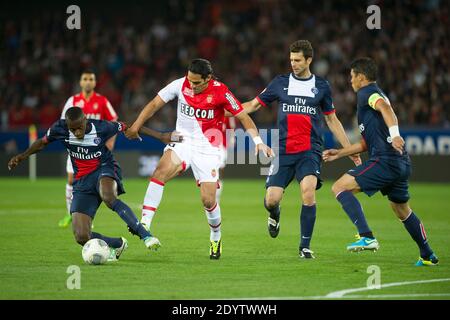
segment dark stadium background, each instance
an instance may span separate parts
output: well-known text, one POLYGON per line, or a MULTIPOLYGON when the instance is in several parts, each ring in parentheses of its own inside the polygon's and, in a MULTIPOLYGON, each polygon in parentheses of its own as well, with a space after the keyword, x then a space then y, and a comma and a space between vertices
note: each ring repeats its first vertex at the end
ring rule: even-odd
MULTIPOLYGON (((355 96, 349 84, 349 63, 357 56, 372 56, 379 65, 379 84, 388 95, 397 113, 402 131, 411 143, 411 151, 430 180, 449 179, 441 174, 435 177, 425 169, 446 163, 450 151, 449 36, 449 6, 447 1, 271 1, 132 1, 122 2, 92 1, 31 3, 22 1, 2 3, 0 13, 0 146, 6 157, 26 146, 28 126, 35 124, 43 131, 57 118, 67 98, 79 91, 78 83, 80 71, 93 68, 97 75, 97 91, 107 96, 123 121, 133 121, 142 107, 168 82, 183 75, 190 59, 200 57, 211 60, 215 73, 220 80, 227 84, 242 102, 254 98, 276 74, 290 72, 288 45, 297 39, 309 39, 316 51, 311 71, 330 80, 337 114, 353 139, 357 137, 355 114, 355 96), (381 9, 381 30, 369 30, 366 26, 367 6, 376 3, 381 9), (75 3, 81 8, 81 30, 68 30, 66 7, 75 3)), ((166 131, 175 127, 176 111, 173 103, 156 114, 147 125, 153 128, 166 131)), ((136 156, 143 152, 160 153, 161 145, 153 141, 140 145, 119 139, 116 151, 135 150, 136 156)), ((260 128, 273 128, 276 118, 276 105, 251 115, 260 128)), ((39 171, 45 175, 53 175, 64 170, 62 164, 59 172, 39 171)))

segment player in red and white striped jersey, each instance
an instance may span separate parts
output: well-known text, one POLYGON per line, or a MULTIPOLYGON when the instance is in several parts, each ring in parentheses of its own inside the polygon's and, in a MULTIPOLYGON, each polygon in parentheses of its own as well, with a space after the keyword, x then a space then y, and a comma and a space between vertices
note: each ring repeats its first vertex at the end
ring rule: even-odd
MULTIPOLYGON (((65 112, 71 107, 75 106, 81 108, 88 119, 104 120, 113 121, 117 121, 118 117, 110 102, 103 96, 94 91, 96 84, 95 72, 88 70, 82 72, 80 79, 81 92, 69 98, 66 103, 62 111, 61 119, 65 119, 65 112)), ((71 222, 70 207, 72 202, 73 182, 73 175, 74 171, 69 157, 68 156, 66 168, 67 173, 66 196, 67 213, 64 218, 59 221, 59 227, 67 227, 71 222)), ((113 151, 116 136, 114 136, 108 140, 106 144, 109 150, 113 151)))

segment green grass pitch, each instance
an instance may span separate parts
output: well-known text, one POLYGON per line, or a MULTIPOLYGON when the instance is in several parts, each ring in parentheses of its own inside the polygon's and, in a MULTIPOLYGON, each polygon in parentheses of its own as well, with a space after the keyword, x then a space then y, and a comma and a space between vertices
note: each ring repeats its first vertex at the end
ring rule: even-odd
MULTIPOLYGON (((316 260, 301 260, 298 256, 300 195, 298 185, 292 184, 287 190, 282 203, 281 231, 277 239, 271 239, 267 231, 267 214, 263 207, 264 180, 226 180, 221 204, 223 221, 222 226, 223 254, 219 261, 209 260, 209 230, 196 185, 192 179, 175 179, 166 185, 162 202, 153 223, 152 232, 161 240, 163 247, 157 252, 148 252, 142 242, 128 233, 124 224, 117 215, 102 205, 95 219, 95 231, 111 236, 125 236, 129 241, 129 248, 117 262, 99 266, 88 266, 81 259, 81 248, 73 239, 71 229, 61 229, 56 224, 65 212, 64 190, 65 178, 39 180, 33 183, 24 179, 0 178, 0 191, 0 299, 220 299, 253 298, 320 299, 335 291, 366 287, 368 278, 374 274, 367 272, 369 266, 378 266, 382 289, 345 292, 343 298, 370 299, 450 299, 450 184, 411 184, 412 207, 424 223, 431 245, 440 259, 440 266, 422 268, 414 267, 418 254, 418 249, 404 228, 391 211, 388 201, 379 194, 371 198, 362 194, 358 196, 366 213, 368 221, 381 245, 379 252, 347 253, 345 246, 354 240, 355 229, 332 195, 329 181, 317 193, 317 220, 311 247, 316 254, 316 260), (66 283, 69 276, 67 269, 71 264, 81 267, 80 289, 68 289, 66 283), (439 279, 434 282, 420 282, 434 279, 439 279)), ((120 197, 140 216, 140 207, 147 185, 146 179, 125 179, 126 194, 120 197)))

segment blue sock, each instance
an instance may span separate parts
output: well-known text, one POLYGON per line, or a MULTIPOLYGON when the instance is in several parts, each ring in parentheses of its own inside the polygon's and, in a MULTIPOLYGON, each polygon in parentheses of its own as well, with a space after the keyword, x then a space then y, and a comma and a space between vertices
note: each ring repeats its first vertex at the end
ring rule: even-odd
POLYGON ((315 204, 311 206, 303 205, 301 211, 300 217, 301 237, 300 247, 301 249, 305 248, 309 248, 312 235, 316 218, 316 206, 315 204))
POLYGON ((353 223, 358 229, 358 233, 362 236, 366 236, 373 237, 373 236, 365 218, 361 205, 357 199, 351 191, 344 191, 339 194, 336 198, 341 204, 344 210, 353 223))
POLYGON ((112 238, 104 236, 101 234, 95 232, 91 232, 91 239, 99 239, 103 240, 107 243, 109 247, 114 248, 119 248, 122 244, 122 239, 120 238, 112 238))
POLYGON ((112 210, 118 213, 122 220, 125 221, 128 226, 142 239, 152 236, 142 225, 139 221, 136 216, 130 208, 124 203, 120 199, 116 199, 112 206, 112 210))
POLYGON ((264 206, 266 209, 270 214, 270 218, 275 219, 277 221, 279 221, 280 215, 280 207, 278 203, 275 207, 271 208, 269 208, 266 203, 266 201, 264 198, 264 206))
POLYGON ((417 216, 412 211, 410 215, 406 220, 402 221, 406 229, 419 247, 420 251, 420 256, 425 259, 428 260, 430 256, 433 252, 429 245, 424 228, 421 222, 417 216))

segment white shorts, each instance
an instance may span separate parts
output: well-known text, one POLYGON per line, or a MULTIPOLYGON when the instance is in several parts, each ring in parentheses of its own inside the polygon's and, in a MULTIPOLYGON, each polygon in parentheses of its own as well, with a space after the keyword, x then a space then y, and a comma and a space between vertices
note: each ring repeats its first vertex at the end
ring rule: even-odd
POLYGON ((227 148, 226 148, 222 146, 220 148, 220 169, 221 169, 225 168, 227 160, 227 148))
POLYGON ((73 174, 74 172, 74 171, 71 160, 69 154, 67 158, 66 168, 66 172, 69 173, 73 174))
POLYGON ((219 170, 221 163, 220 149, 212 147, 208 148, 203 148, 193 147, 192 145, 184 143, 176 143, 174 144, 170 144, 165 147, 164 152, 168 150, 173 150, 183 163, 184 171, 191 167, 198 185, 205 182, 217 182, 219 178, 219 170))

